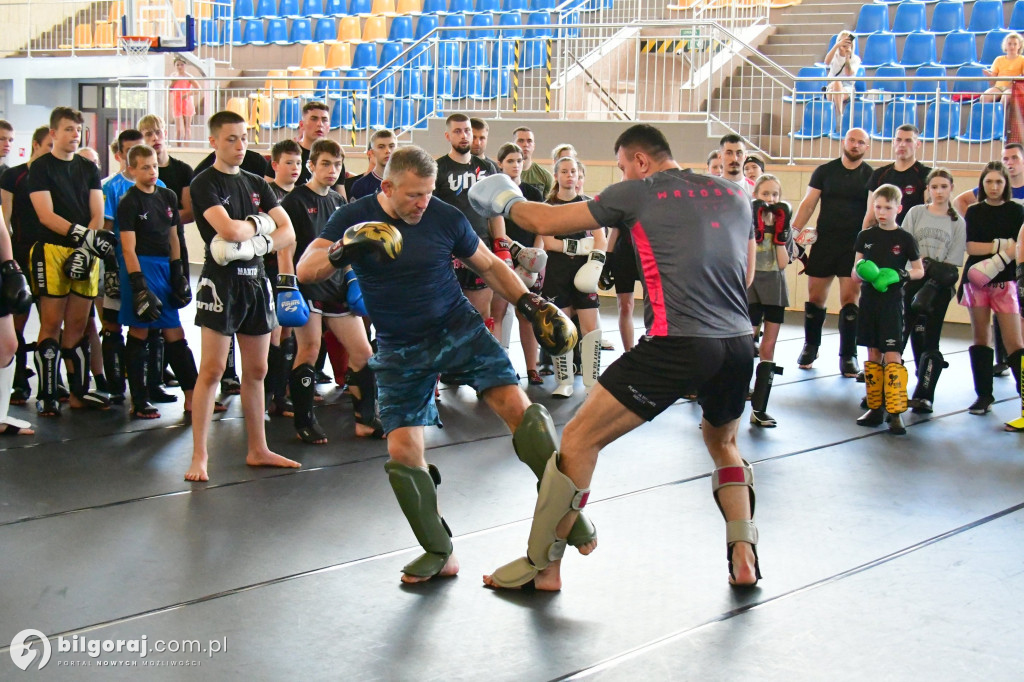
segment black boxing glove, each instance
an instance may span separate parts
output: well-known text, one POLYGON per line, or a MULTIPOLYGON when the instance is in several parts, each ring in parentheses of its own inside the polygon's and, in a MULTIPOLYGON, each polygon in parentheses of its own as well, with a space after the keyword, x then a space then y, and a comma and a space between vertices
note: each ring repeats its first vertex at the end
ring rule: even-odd
POLYGON ((16 315, 27 314, 30 310, 33 298, 25 277, 16 261, 9 260, 0 264, 0 292, 9 312, 16 315))
POLYGON ((129 275, 133 296, 134 314, 141 322, 154 322, 162 315, 162 304, 158 297, 149 290, 143 272, 134 272, 129 275))
POLYGON ((170 288, 168 303, 176 309, 181 309, 188 305, 192 299, 192 293, 189 278, 186 272, 184 263, 181 259, 177 259, 170 262, 170 276, 169 280, 170 288))
POLYGON ((63 266, 63 271, 66 276, 73 281, 84 281, 90 278, 93 262, 93 256, 84 248, 76 248, 65 260, 63 266))
POLYGON ((71 241, 74 248, 83 248, 93 255, 102 258, 107 258, 113 256, 115 252, 116 239, 112 233, 102 230, 92 230, 81 225, 73 224, 67 235, 71 241))

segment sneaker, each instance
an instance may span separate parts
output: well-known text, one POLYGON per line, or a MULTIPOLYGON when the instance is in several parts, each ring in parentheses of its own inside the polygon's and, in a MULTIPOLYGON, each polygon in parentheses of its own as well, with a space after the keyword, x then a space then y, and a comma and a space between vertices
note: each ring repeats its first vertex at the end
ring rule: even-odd
POLYGON ((990 411, 994 402, 993 396, 979 396, 968 409, 968 412, 973 415, 984 415, 990 411))
POLYGON ((600 347, 601 351, 610 351, 614 350, 614 346, 612 342, 608 340, 604 340, 602 339, 600 347))

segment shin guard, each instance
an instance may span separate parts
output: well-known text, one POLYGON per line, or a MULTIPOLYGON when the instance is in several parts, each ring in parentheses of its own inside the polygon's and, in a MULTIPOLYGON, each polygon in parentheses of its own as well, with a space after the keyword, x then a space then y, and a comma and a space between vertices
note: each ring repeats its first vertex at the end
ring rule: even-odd
POLYGON ((147 373, 147 365, 149 354, 149 339, 139 339, 129 334, 125 347, 125 364, 127 380, 133 405, 142 406, 148 402, 147 373))
POLYGON ((30 391, 27 368, 28 354, 30 351, 29 344, 27 344, 22 333, 18 331, 17 335, 18 345, 15 357, 15 363, 14 386, 22 390, 23 394, 27 397, 30 391))
POLYGON ((346 377, 346 383, 350 386, 352 404, 356 422, 364 425, 379 426, 377 411, 377 388, 374 373, 368 365, 358 371, 354 371, 349 367, 346 377), (352 389, 356 389, 359 394, 358 398, 352 389))
POLYGON ((908 373, 906 366, 898 362, 890 362, 884 366, 884 400, 886 412, 892 415, 897 415, 907 411, 908 405, 907 395, 908 373))
MULTIPOLYGON (((857 324, 859 313, 859 307, 854 304, 846 304, 840 311, 838 324, 840 340, 839 355, 844 358, 857 356, 857 346, 856 342, 857 324)), ((820 326, 819 328, 819 339, 820 337, 820 326)))
POLYGON ((11 391, 14 384, 16 369, 15 361, 13 359, 6 367, 0 368, 0 424, 4 424, 19 429, 30 428, 31 425, 26 421, 15 418, 9 416, 9 410, 11 395, 11 391))
POLYGON ((268 348, 267 367, 267 373, 264 382, 264 388, 267 396, 273 398, 284 394, 284 386, 280 385, 280 382, 283 377, 283 363, 284 365, 283 353, 280 345, 275 345, 271 343, 268 348))
POLYGON ((57 340, 48 338, 38 342, 35 354, 35 362, 38 379, 38 396, 40 400, 57 400, 57 382, 58 358, 61 352, 57 340))
POLYGON ((743 465, 717 468, 713 473, 712 478, 713 497, 726 522, 727 554, 730 576, 733 576, 732 569, 732 551, 736 542, 745 542, 751 545, 755 559, 755 575, 758 580, 762 577, 760 572, 756 546, 758 542, 758 531, 754 521, 755 505, 754 478, 752 468, 747 460, 743 460, 743 465), (719 492, 722 488, 732 486, 747 486, 749 495, 750 519, 729 520, 719 499, 719 492))
POLYGON ((152 388, 163 384, 163 375, 165 348, 165 342, 162 335, 159 330, 151 330, 148 339, 149 357, 147 365, 147 386, 152 388))
POLYGON ((573 392, 574 376, 572 365, 572 352, 558 356, 552 356, 552 362, 558 383, 558 385, 552 393, 553 397, 567 398, 571 396, 573 392))
MULTIPOLYGON (((518 458, 529 467, 538 479, 538 489, 548 461, 558 448, 556 430, 548 410, 541 404, 531 404, 524 412, 522 421, 513 434, 513 446, 518 458)), ((568 545, 579 547, 590 543, 597 538, 596 528, 581 511, 567 537, 568 545)))
POLYGON ((601 330, 597 329, 586 334, 579 342, 583 383, 588 392, 598 381, 601 371, 601 330))
POLYGON ((1007 356, 1006 361, 1015 382, 1015 389, 1020 396, 1022 392, 1021 383, 1021 361, 1024 356, 1024 350, 1017 350, 1007 356))
POLYGON ((519 587, 532 581, 538 573, 563 556, 567 540, 558 538, 555 530, 567 513, 584 509, 591 490, 577 488, 574 482, 558 469, 558 453, 554 452, 548 460, 539 487, 538 496, 528 542, 527 555, 498 568, 492 575, 494 582, 501 587, 519 587))
POLYGON ((167 361, 179 383, 182 390, 194 390, 197 379, 197 367, 194 356, 185 339, 181 339, 177 341, 166 343, 165 348, 165 353, 167 361))
POLYGON ((755 376, 755 383, 751 398, 751 406, 753 410, 761 412, 767 411, 766 410, 775 374, 782 375, 783 369, 777 366, 774 362, 768 361, 761 361, 757 366, 755 376))
POLYGON ((995 353, 991 347, 983 345, 973 345, 968 348, 976 394, 980 397, 993 397, 993 376, 992 369, 995 353))
POLYGON ((426 552, 402 569, 406 575, 418 577, 433 577, 439 573, 453 552, 450 530, 439 513, 435 486, 440 485, 440 473, 433 464, 425 468, 407 466, 391 460, 384 465, 397 500, 418 541, 426 552))
POLYGON ((914 401, 926 400, 930 403, 934 401, 934 395, 938 380, 942 370, 948 367, 949 363, 945 361, 940 351, 924 351, 921 356, 917 371, 917 383, 913 396, 914 401))
POLYGON ((805 303, 805 317, 804 321, 805 329, 805 344, 816 348, 820 346, 822 330, 826 317, 826 309, 809 302, 805 303))
POLYGON ((313 421, 313 408, 315 393, 315 382, 316 370, 312 365, 305 363, 295 367, 290 376, 289 385, 294 412, 294 424, 296 428, 309 427, 313 421))
POLYGON ((1021 417, 1006 422, 1004 428, 1008 431, 1012 431, 1017 432, 1024 431, 1024 365, 1021 364, 1024 362, 1024 351, 1019 350, 1010 355, 1010 359, 1014 361, 1010 368, 1015 370, 1016 383, 1018 392, 1021 396, 1021 417))
POLYGON ((286 338, 282 339, 280 345, 283 358, 283 364, 281 370, 281 376, 278 384, 281 388, 281 394, 274 396, 284 400, 286 394, 286 390, 289 386, 289 382, 297 351, 297 341, 294 334, 286 338))
POLYGON ((72 348, 61 348, 61 355, 67 369, 68 386, 70 393, 79 399, 83 399, 89 390, 89 380, 90 352, 87 339, 83 339, 79 344, 72 348))
POLYGON ((225 368, 222 377, 222 381, 232 379, 237 381, 238 377, 236 369, 235 348, 235 338, 232 334, 230 341, 226 357, 225 368))
POLYGON ((872 410, 880 409, 883 405, 883 366, 877 362, 867 361, 864 365, 866 394, 866 399, 867 407, 872 410))
POLYGON ((126 388, 126 381, 124 364, 125 342, 120 332, 104 330, 100 334, 104 372, 107 382, 108 390, 111 394, 124 395, 126 388))

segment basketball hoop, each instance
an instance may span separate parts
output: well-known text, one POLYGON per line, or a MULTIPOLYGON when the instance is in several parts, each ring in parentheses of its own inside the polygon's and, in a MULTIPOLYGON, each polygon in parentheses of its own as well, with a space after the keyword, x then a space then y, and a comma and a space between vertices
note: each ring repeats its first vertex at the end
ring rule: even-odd
POLYGON ((124 54, 134 63, 144 63, 150 49, 159 39, 146 36, 123 36, 119 38, 119 45, 124 54))

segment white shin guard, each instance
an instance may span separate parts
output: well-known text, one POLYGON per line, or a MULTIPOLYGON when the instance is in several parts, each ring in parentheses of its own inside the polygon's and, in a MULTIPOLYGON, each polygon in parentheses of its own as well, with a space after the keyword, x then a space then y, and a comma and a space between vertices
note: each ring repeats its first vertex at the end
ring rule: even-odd
POLYGON ((593 386, 597 384, 601 371, 601 345, 602 333, 600 329, 595 329, 584 336, 580 342, 581 364, 583 383, 588 393, 593 386))
POLYGON ((552 362, 558 383, 558 385, 552 393, 553 397, 567 398, 573 395, 574 374, 572 361, 573 355, 571 349, 567 354, 556 356, 552 356, 552 362))
POLYGON ((31 424, 29 422, 9 416, 9 410, 11 393, 13 386, 15 371, 15 362, 13 358, 12 360, 6 367, 0 368, 0 424, 10 425, 20 429, 30 428, 31 424))

